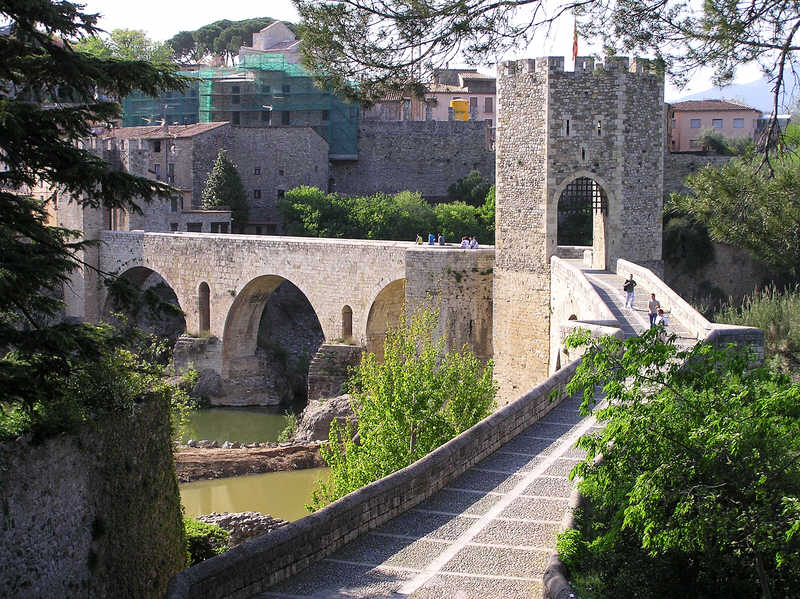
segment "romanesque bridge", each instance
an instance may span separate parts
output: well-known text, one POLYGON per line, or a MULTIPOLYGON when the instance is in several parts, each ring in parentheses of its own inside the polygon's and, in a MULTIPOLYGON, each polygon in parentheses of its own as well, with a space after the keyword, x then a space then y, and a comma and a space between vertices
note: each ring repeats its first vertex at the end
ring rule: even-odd
MULTIPOLYGON (((105 272, 116 272, 141 285, 156 272, 174 292, 185 315, 187 332, 201 339, 216 338, 197 359, 197 365, 217 371, 226 380, 245 378, 259 369, 256 353, 259 322, 269 295, 284 281, 292 282, 306 298, 317 316, 326 341, 350 338, 371 351, 381 351, 386 327, 397 321, 404 301, 413 306, 430 295, 441 303, 440 332, 446 333, 452 346, 468 343, 479 358, 491 357, 493 249, 464 250, 453 247, 423 246, 403 242, 181 233, 103 232, 98 266, 105 272)), ((98 294, 98 313, 107 312, 105 293, 98 294)))

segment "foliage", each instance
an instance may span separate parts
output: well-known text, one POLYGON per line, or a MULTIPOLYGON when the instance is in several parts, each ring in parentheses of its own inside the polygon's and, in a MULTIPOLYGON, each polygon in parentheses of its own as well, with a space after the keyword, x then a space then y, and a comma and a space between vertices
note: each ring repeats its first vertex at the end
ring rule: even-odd
POLYGON ((475 235, 481 243, 492 244, 494 239, 494 195, 492 187, 484 203, 479 209, 459 202, 431 206, 418 193, 405 191, 394 194, 377 194, 370 196, 344 196, 336 194, 327 194, 317 188, 302 186, 287 191, 278 207, 284 221, 287 234, 293 235, 359 239, 412 240, 419 234, 444 232, 446 238, 455 241, 463 235, 475 235))
POLYGON ((79 257, 91 243, 77 240, 78 232, 46 225, 48 212, 58 193, 89 209, 118 208, 140 213, 133 197, 147 202, 156 197, 169 197, 170 186, 115 170, 107 162, 83 149, 77 141, 90 136, 92 126, 119 118, 119 104, 95 98, 99 88, 109 97, 122 97, 137 89, 155 97, 165 90, 182 88, 184 80, 168 69, 141 62, 99 58, 72 50, 71 42, 97 34, 96 16, 83 13, 77 5, 37 0, 22 2, 0 1, 0 16, 12 23, 9 36, 0 36, 0 64, 5 82, 0 97, 0 149, 5 169, 0 171, 0 310, 0 411, 5 430, 28 431, 45 435, 105 409, 123 409, 133 394, 126 392, 120 397, 108 396, 122 386, 107 372, 145 392, 143 381, 137 378, 141 359, 123 349, 127 339, 109 327, 61 321, 62 292, 74 270, 84 267, 79 257), (73 104, 45 108, 38 101, 57 96, 58 89, 69 88, 73 104), (55 190, 45 202, 33 199, 25 193, 40 184, 55 190))
POLYGON ((303 61, 317 77, 338 92, 368 102, 383 98, 389 90, 423 94, 422 84, 432 79, 437 69, 446 68, 449 62, 464 60, 468 64, 491 64, 507 51, 529 46, 535 34, 547 34, 556 18, 576 11, 581 38, 601 41, 606 48, 642 55, 654 55, 681 85, 697 67, 712 67, 717 83, 731 80, 736 66, 757 60, 776 84, 782 85, 784 70, 792 65, 798 48, 795 38, 800 20, 796 4, 788 0, 773 2, 758 0, 753 4, 708 0, 698 6, 678 0, 600 0, 588 3, 577 0, 560 3, 533 2, 529 0, 476 0, 469 2, 446 0, 350 0, 344 2, 309 0, 294 0, 302 19, 303 61))
POLYGON ((278 442, 287 442, 291 440, 296 432, 298 427, 298 422, 297 415, 291 412, 287 411, 284 414, 284 427, 277 439, 278 442))
MULTIPOLYGON (((197 63, 210 56, 217 57, 228 63, 239 53, 240 45, 252 46, 252 35, 272 23, 276 20, 268 17, 261 17, 237 21, 223 20, 216 21, 193 31, 181 31, 166 42, 175 49, 175 58, 181 63, 197 63)), ((291 29, 295 29, 291 23, 285 23, 291 29)))
POLYGON ((800 287, 796 286, 792 289, 782 290, 771 287, 755 293, 745 299, 740 307, 726 306, 714 315, 714 322, 756 327, 764 330, 765 355, 776 369, 791 374, 795 377, 800 376, 800 287))
POLYGON ((778 270, 797 275, 800 264, 800 179, 800 160, 791 152, 795 147, 790 136, 784 147, 771 153, 771 169, 765 168, 761 161, 750 155, 734 158, 721 166, 708 166, 688 177, 686 183, 692 193, 685 195, 673 194, 670 199, 674 208, 707 228, 712 239, 747 250, 753 257, 778 270))
POLYGON ((727 138, 714 129, 700 131, 698 139, 698 144, 704 149, 712 150, 718 154, 727 156, 744 155, 752 154, 754 147, 753 138, 744 136, 743 137, 727 138))
POLYGON ((217 209, 221 207, 227 207, 231 210, 232 220, 235 225, 240 226, 248 221, 248 206, 247 195, 236 166, 229 158, 226 150, 220 149, 216 160, 201 195, 203 209, 217 209))
POLYGON ((116 58, 131 61, 144 61, 162 64, 168 63, 172 58, 174 52, 171 46, 167 43, 158 42, 150 39, 143 30, 114 29, 108 37, 91 36, 83 39, 75 44, 75 50, 86 53, 101 59, 116 58))
POLYGON ((408 317, 404 313, 398 326, 386 332, 383 363, 372 353, 366 354, 348 382, 354 411, 358 419, 358 443, 353 439, 355 432, 349 422, 342 428, 335 419, 331 425, 329 442, 322 447, 321 454, 331 468, 327 482, 319 481, 313 493, 311 509, 317 509, 369 483, 409 465, 480 421, 491 412, 497 389, 492 379, 492 362, 484 365, 465 347, 458 351, 445 351, 446 340, 434 338, 439 311, 423 306, 408 317))
POLYGON ((210 558, 228 551, 229 533, 218 526, 190 518, 184 518, 186 562, 186 567, 190 567, 210 558))
MULTIPOLYGON (((630 559, 625 552, 631 543, 653 558, 660 568, 672 561, 669 572, 687 582, 680 596, 707 597, 791 597, 800 573, 800 505, 797 500, 800 488, 800 386, 763 367, 753 367, 751 353, 738 347, 719 349, 702 342, 691 350, 679 351, 674 344, 674 336, 664 343, 660 326, 641 335, 622 341, 609 337, 592 340, 587 332, 578 332, 566 341, 570 347, 588 344, 588 350, 567 388, 568 393, 584 392, 583 413, 589 411, 596 389, 601 386, 609 404, 599 406, 594 415, 605 428, 582 438, 578 444, 588 452, 587 459, 576 467, 572 474, 582 478, 579 488, 597 513, 584 530, 586 549, 594 553, 601 564, 624 558, 628 568, 651 592, 643 596, 677 596, 655 592, 670 584, 670 577, 630 559)), ((600 570, 599 576, 613 586, 614 572, 600 570)), ((578 570, 589 564, 585 561, 573 564, 578 570)))
POLYGON ((665 211, 663 231, 663 259, 674 267, 691 273, 695 272, 712 261, 714 256, 714 246, 709 236, 707 228, 686 215, 675 211, 670 211, 668 207, 665 211))
POLYGON ((467 175, 448 187, 447 198, 448 202, 461 202, 477 208, 484 204, 487 196, 492 188, 491 183, 484 178, 479 171, 473 170, 467 175))

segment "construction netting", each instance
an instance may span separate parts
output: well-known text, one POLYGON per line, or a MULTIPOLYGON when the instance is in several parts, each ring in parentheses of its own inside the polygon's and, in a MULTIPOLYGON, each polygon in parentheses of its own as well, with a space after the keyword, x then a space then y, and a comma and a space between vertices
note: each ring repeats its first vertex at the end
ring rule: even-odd
POLYGON ((129 96, 123 103, 123 126, 149 124, 142 119, 159 119, 165 104, 168 123, 185 123, 230 121, 233 125, 254 127, 283 126, 310 126, 328 141, 330 157, 356 157, 358 153, 358 106, 344 102, 328 91, 317 87, 302 66, 288 61, 283 54, 260 53, 243 55, 236 67, 203 69, 190 75, 199 79, 183 94, 166 94, 159 98, 149 98, 142 96, 129 96))

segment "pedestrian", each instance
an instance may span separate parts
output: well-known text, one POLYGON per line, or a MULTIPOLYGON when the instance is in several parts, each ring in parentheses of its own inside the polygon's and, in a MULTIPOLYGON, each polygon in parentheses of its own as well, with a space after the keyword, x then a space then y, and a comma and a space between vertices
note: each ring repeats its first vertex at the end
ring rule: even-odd
POLYGON ((663 309, 659 308, 657 312, 657 316, 655 320, 655 326, 664 326, 664 331, 660 332, 658 336, 660 340, 664 341, 666 337, 666 330, 669 325, 669 319, 664 313, 663 309))
POLYGON ((470 249, 477 249, 479 246, 477 241, 475 237, 473 235, 470 239, 470 241, 469 245, 470 249))
POLYGON ((445 238, 443 234, 444 233, 440 233, 438 237, 438 243, 440 246, 444 246, 445 244, 445 238))
POLYGON ((428 237, 428 245, 434 245, 435 243, 436 238, 432 232, 429 232, 428 237))
POLYGON ((467 249, 469 246, 469 241, 467 237, 465 236, 463 236, 461 241, 460 248, 465 249, 467 249))
POLYGON ((417 234, 416 239, 416 243, 417 245, 421 245, 423 244, 423 240, 421 236, 422 235, 417 234))
POLYGON ((625 307, 627 308, 634 309, 634 290, 637 283, 635 282, 632 274, 630 274, 628 279, 626 279, 624 283, 623 288, 626 294, 625 301, 625 307))
POLYGON ((654 293, 651 293, 651 297, 648 303, 648 308, 650 327, 651 329, 655 324, 655 322, 658 315, 658 311, 660 308, 660 304, 656 298, 654 293))

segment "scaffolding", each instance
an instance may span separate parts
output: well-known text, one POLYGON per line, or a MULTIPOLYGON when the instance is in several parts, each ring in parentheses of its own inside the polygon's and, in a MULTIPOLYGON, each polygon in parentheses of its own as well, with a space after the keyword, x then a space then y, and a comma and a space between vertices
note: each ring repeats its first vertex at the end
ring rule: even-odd
MULTIPOLYGON (((174 125, 194 124, 199 122, 198 101, 199 81, 193 80, 183 92, 172 91, 163 93, 159 98, 148 96, 140 92, 136 92, 129 95, 122 100, 123 119, 121 124, 125 127, 155 125, 159 123, 166 107, 167 124, 174 125)), ((180 75, 191 76, 196 76, 195 72, 181 72, 180 75)))
POLYGON ((170 92, 156 98, 134 93, 123 100, 123 127, 159 123, 165 105, 168 124, 187 124, 228 121, 236 126, 251 127, 310 126, 329 143, 329 156, 333 159, 356 159, 358 152, 358 128, 359 110, 357 105, 344 102, 328 91, 317 87, 301 65, 289 62, 283 54, 274 53, 242 54, 239 65, 228 68, 209 68, 186 74, 196 78, 184 93, 170 92))

